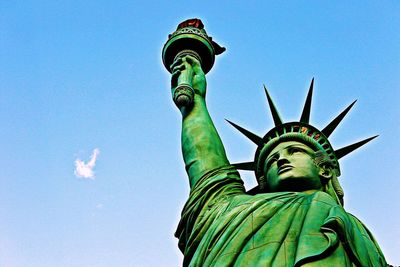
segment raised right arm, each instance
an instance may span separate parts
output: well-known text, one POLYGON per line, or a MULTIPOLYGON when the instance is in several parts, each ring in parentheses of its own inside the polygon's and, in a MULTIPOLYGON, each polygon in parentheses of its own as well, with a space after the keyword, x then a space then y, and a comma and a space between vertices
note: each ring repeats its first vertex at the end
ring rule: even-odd
POLYGON ((208 172, 223 166, 229 165, 223 145, 207 109, 205 98, 206 92, 206 80, 205 75, 198 60, 190 56, 186 56, 176 60, 172 66, 173 73, 172 78, 172 90, 174 90, 180 75, 187 75, 192 78, 192 86, 195 92, 194 101, 193 105, 189 107, 182 107, 180 110, 182 114, 182 133, 181 137, 182 151, 186 170, 189 178, 191 189, 200 178, 208 172))

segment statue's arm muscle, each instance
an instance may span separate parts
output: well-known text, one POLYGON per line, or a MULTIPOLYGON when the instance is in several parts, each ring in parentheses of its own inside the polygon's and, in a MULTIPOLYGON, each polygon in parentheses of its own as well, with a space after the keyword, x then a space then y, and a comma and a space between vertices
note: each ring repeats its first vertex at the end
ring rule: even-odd
POLYGON ((205 99, 197 93, 194 98, 194 104, 192 109, 188 112, 183 111, 182 132, 181 140, 183 157, 185 162, 185 167, 189 177, 191 188, 205 174, 210 171, 229 164, 223 145, 207 109, 205 99))

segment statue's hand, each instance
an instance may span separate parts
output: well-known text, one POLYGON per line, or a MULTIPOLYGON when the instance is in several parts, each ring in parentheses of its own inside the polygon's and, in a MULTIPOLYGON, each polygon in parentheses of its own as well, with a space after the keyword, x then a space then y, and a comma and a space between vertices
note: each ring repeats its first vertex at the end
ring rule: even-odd
POLYGON ((172 91, 178 85, 182 82, 188 83, 194 90, 196 94, 204 98, 206 93, 206 80, 205 75, 202 69, 199 61, 195 58, 191 56, 187 55, 179 58, 175 60, 175 61, 171 66, 172 74, 171 85, 172 91))

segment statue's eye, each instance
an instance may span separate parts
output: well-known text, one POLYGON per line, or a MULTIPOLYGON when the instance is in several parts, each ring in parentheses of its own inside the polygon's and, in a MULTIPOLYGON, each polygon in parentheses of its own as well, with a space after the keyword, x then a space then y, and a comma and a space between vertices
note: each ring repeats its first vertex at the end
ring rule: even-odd
POLYGON ((303 149, 299 147, 290 147, 288 151, 289 151, 290 154, 297 153, 303 153, 307 152, 303 149))
POLYGON ((266 165, 267 169, 274 163, 278 160, 278 156, 272 156, 271 158, 267 159, 266 165))

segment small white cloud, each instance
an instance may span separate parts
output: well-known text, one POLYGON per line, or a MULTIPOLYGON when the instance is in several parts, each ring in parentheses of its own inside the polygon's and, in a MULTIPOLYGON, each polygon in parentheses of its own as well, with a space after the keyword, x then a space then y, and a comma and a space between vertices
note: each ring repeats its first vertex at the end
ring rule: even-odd
POLYGON ((103 208, 103 204, 102 203, 98 203, 96 206, 97 209, 102 209, 103 208))
POLYGON ((95 179, 95 177, 93 169, 95 166, 97 158, 100 152, 98 148, 97 148, 95 149, 94 149, 92 154, 90 160, 86 163, 79 159, 79 158, 75 160, 75 170, 74 172, 77 177, 87 179, 95 179))

